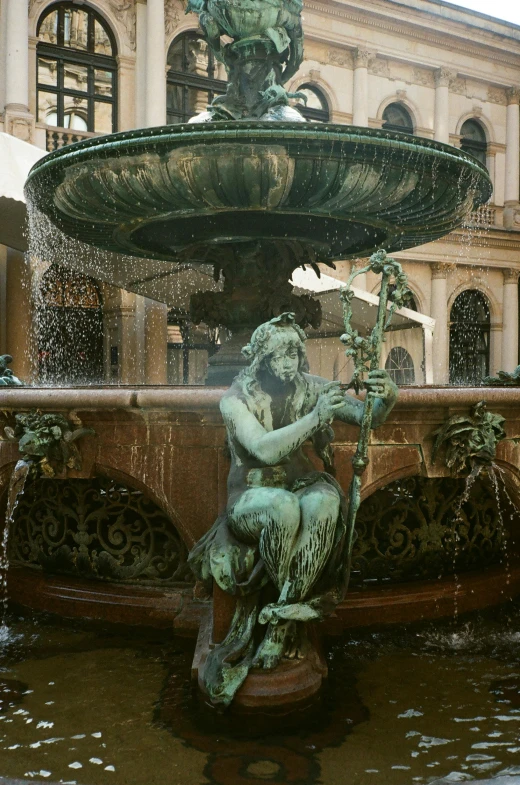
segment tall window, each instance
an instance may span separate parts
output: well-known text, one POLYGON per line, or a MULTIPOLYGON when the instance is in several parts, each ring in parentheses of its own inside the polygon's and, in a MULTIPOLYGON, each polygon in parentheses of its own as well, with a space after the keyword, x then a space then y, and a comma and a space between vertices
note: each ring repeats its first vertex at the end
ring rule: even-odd
POLYGON ((307 99, 307 103, 298 103, 297 108, 306 119, 311 122, 315 122, 328 123, 330 118, 329 107, 325 96, 320 89, 313 85, 309 84, 304 84, 296 89, 295 92, 304 93, 307 99))
POLYGON ((385 368, 396 385, 413 385, 415 382, 415 372, 412 358, 408 351, 402 347, 395 347, 390 351, 385 364, 385 368))
POLYGON ((489 305, 485 297, 478 290, 466 290, 457 297, 451 309, 450 342, 450 383, 461 385, 479 385, 484 377, 489 374, 490 319, 490 312, 489 305))
POLYGON ((225 67, 216 60, 206 41, 198 33, 188 32, 181 35, 172 42, 168 52, 167 63, 169 67, 167 78, 167 122, 170 124, 187 122, 190 118, 205 110, 217 95, 225 94, 227 87, 225 67))
POLYGON ((414 134, 414 127, 412 117, 406 108, 401 103, 390 103, 385 109, 383 113, 383 123, 382 128, 388 130, 411 134, 414 134))
POLYGON ((103 320, 101 294, 95 280, 53 264, 44 275, 40 291, 40 301, 36 316, 39 356, 39 378, 42 383, 83 384, 100 383, 103 379, 103 320))
POLYGON ((461 149, 477 158, 482 164, 486 165, 487 149, 487 140, 486 133, 481 123, 473 119, 471 119, 464 122, 461 128, 461 149))
POLYGON ((85 5, 80 6, 67 2, 52 5, 40 19, 38 27, 37 64, 37 101, 38 121, 49 126, 100 133, 111 133, 117 130, 117 68, 115 43, 111 32, 100 15, 85 5))

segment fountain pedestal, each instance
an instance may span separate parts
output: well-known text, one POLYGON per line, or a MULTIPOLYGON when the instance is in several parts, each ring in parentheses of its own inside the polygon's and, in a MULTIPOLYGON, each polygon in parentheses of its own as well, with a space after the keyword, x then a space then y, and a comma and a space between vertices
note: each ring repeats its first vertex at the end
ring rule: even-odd
MULTIPOLYGON (((318 700, 323 682, 329 673, 316 626, 307 625, 307 651, 302 659, 284 660, 275 670, 251 669, 245 681, 236 694, 229 710, 239 715, 247 714, 280 717, 304 712, 318 700)), ((211 703, 204 681, 204 672, 209 652, 224 640, 231 624, 235 608, 235 598, 224 592, 215 584, 213 594, 213 603, 200 626, 195 654, 192 666, 192 678, 199 688, 207 704, 211 703)))

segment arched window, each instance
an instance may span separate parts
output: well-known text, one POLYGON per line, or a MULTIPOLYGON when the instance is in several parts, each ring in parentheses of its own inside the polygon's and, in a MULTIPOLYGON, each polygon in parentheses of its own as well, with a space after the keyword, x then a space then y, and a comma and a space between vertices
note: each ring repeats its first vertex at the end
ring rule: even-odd
POLYGON ((486 165, 487 151, 487 140, 486 133, 481 123, 473 119, 469 119, 464 122, 461 128, 461 149, 477 158, 482 164, 486 165))
POLYGON ((43 277, 40 289, 40 300, 36 317, 39 357, 39 380, 44 383, 85 384, 100 383, 103 379, 103 320, 101 294, 96 282, 90 278, 53 264, 43 277))
POLYGON ((225 67, 216 60, 205 39, 195 32, 186 32, 173 41, 168 51, 167 62, 169 68, 167 78, 167 122, 170 124, 187 122, 190 118, 205 110, 217 95, 225 94, 227 87, 225 67))
POLYGON ((385 368, 396 385, 413 385, 415 382, 415 372, 412 358, 408 351, 402 347, 395 347, 390 351, 385 364, 385 368))
POLYGON ((400 103, 390 103, 385 109, 383 113, 383 123, 382 128, 388 130, 411 134, 414 134, 414 124, 411 116, 407 109, 400 103))
POLYGON ((117 69, 115 41, 105 21, 98 13, 84 5, 78 6, 68 1, 51 6, 40 19, 37 32, 37 93, 38 121, 49 126, 100 133, 111 133, 117 130, 117 69))
POLYGON ((457 297, 451 309, 450 340, 450 383, 461 385, 479 385, 484 377, 489 374, 490 318, 489 304, 483 294, 476 290, 466 290, 457 297))
POLYGON ((305 84, 297 88, 294 92, 304 93, 307 98, 307 103, 298 103, 297 108, 308 121, 313 122, 328 123, 330 118, 329 107, 325 96, 320 89, 313 85, 309 84, 305 84))

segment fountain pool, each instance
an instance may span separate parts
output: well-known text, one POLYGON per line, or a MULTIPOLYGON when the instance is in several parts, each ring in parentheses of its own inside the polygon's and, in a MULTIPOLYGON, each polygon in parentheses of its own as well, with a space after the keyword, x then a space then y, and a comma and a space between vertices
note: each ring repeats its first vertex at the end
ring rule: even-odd
POLYGON ((9 618, 9 636, 1 641, 3 665, 0 675, 0 754, 3 776, 28 780, 96 785, 153 785, 167 782, 173 785, 256 785, 271 782, 287 785, 402 785, 447 781, 486 780, 491 776, 519 774, 520 607, 510 604, 497 613, 462 620, 404 627, 393 633, 378 628, 332 641, 328 657, 330 677, 315 723, 303 731, 244 739, 235 731, 213 728, 192 697, 190 675, 192 644, 172 636, 138 636, 134 633, 74 623, 55 623, 44 617, 9 618))

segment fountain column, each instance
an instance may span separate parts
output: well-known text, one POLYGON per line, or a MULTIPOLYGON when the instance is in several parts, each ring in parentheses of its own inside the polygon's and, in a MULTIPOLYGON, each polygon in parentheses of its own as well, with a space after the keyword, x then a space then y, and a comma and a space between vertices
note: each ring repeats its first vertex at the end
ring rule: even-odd
POLYGON ((441 66, 435 73, 435 115, 434 140, 444 143, 449 144, 449 87, 450 81, 455 74, 449 69, 441 66))
POLYGON ((354 57, 353 104, 353 125, 358 126, 368 126, 368 66, 370 58, 370 52, 366 49, 359 48, 355 50, 354 57))
POLYGON ((447 296, 447 277, 449 264, 432 264, 431 269, 432 275, 431 298, 431 315, 436 321, 433 337, 433 383, 439 385, 449 384, 449 342, 447 296))
POLYGON ((32 141, 34 126, 34 118, 29 111, 29 41, 28 18, 28 0, 7 0, 5 9, 6 17, 5 82, 5 106, 4 127, 7 132, 25 141, 32 141))
POLYGON ((502 356, 501 369, 507 372, 512 372, 519 364, 518 350, 519 348, 519 315, 518 311, 519 305, 518 286, 519 272, 516 270, 507 269, 502 271, 504 276, 503 295, 503 317, 502 340, 502 356))
POLYGON ((16 376, 25 382, 30 382, 34 374, 34 367, 32 359, 35 355, 34 348, 31 344, 33 335, 32 328, 33 323, 31 293, 31 280, 30 269, 23 253, 7 248, 6 278, 6 351, 13 356, 12 370, 16 376))
POLYGON ((504 226, 509 229, 520 227, 516 219, 519 218, 520 186, 520 111, 519 107, 520 97, 520 87, 511 87, 507 92, 506 147, 506 172, 505 195, 504 226))

